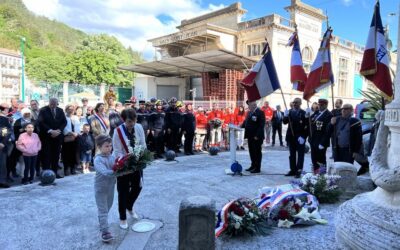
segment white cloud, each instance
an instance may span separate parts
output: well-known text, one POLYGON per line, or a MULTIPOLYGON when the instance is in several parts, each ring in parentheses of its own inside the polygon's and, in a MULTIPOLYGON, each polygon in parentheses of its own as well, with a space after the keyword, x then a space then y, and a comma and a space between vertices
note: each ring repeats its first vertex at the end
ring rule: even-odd
POLYGON ((353 4, 353 0, 341 0, 342 2, 345 6, 349 6, 353 4))
POLYGON ((223 5, 210 5, 206 7, 202 7, 199 0, 153 0, 149 1, 133 0, 87 0, 83 1, 79 0, 23 0, 28 9, 38 15, 42 15, 61 22, 90 33, 105 33, 116 36, 125 46, 131 46, 133 49, 143 53, 146 59, 151 59, 154 53, 153 47, 146 40, 161 36, 177 31, 176 26, 180 25, 180 20, 191 18, 224 7, 223 5))

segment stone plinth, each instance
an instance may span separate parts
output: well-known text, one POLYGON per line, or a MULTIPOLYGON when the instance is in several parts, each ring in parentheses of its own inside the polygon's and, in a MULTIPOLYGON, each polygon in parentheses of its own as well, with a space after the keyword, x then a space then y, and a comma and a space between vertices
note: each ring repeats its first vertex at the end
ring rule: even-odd
POLYGON ((378 188, 375 191, 368 193, 361 194, 341 205, 338 210, 335 218, 336 236, 337 242, 341 248, 348 249, 374 249, 386 250, 399 249, 400 245, 400 209, 398 208, 390 207, 385 204, 378 204, 379 197, 382 197, 382 192, 386 192, 382 189, 378 188))
POLYGON ((180 205, 179 220, 179 250, 202 250, 215 249, 215 201, 205 196, 192 196, 182 201, 180 205))
POLYGON ((330 171, 329 169, 330 174, 338 175, 342 178, 339 180, 338 187, 342 189, 343 190, 349 190, 354 189, 357 185, 357 168, 352 164, 345 162, 334 162, 330 167, 330 171))

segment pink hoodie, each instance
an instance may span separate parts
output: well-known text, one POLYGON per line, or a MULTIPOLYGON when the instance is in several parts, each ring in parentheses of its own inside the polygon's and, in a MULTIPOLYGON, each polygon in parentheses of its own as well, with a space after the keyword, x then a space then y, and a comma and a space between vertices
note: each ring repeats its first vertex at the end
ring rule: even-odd
POLYGON ((16 146, 18 150, 22 152, 24 156, 36 156, 40 150, 41 148, 41 142, 37 134, 36 133, 32 133, 31 137, 28 133, 24 132, 19 137, 18 141, 16 142, 16 146))

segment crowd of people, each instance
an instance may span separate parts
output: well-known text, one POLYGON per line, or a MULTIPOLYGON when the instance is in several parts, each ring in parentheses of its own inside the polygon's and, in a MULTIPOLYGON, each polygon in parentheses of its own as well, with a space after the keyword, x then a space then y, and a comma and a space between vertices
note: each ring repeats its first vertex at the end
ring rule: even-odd
MULTIPOLYGON (((168 102, 153 98, 149 101, 141 100, 137 101, 134 97, 122 103, 116 101, 116 95, 110 90, 104 97, 104 102, 97 103, 94 107, 90 106, 87 99, 83 98, 80 105, 74 104, 67 104, 64 110, 58 107, 58 100, 54 98, 50 99, 49 104, 41 108, 36 100, 31 101, 29 107, 17 99, 12 99, 10 107, 7 103, 0 104, 0 128, 2 128, 0 147, 0 187, 8 187, 13 178, 19 177, 16 170, 17 163, 22 157, 25 164, 22 183, 26 184, 33 181, 35 174, 39 177, 41 169, 51 169, 58 174, 60 157, 63 164, 64 175, 57 174, 57 178, 77 173, 76 169, 80 165, 83 173, 88 173, 95 154, 95 138, 101 135, 108 135, 112 138, 115 129, 124 122, 121 116, 123 110, 133 108, 137 114, 137 123, 142 126, 147 147, 154 152, 154 158, 163 158, 166 151, 171 150, 178 153, 183 149, 183 154, 190 155, 215 147, 229 149, 229 124, 245 127, 246 119, 253 115, 250 106, 219 108, 214 104, 210 111, 198 106, 195 111, 191 103, 184 104, 173 97, 168 102)), ((251 137, 246 136, 251 146, 265 143, 275 147, 275 139, 278 134, 280 146, 284 146, 282 135, 282 124, 288 124, 286 143, 290 153, 290 169, 289 176, 298 176, 303 168, 305 144, 307 137, 311 148, 311 156, 314 169, 318 169, 320 165, 326 164, 326 150, 332 142, 335 161, 340 160, 351 162, 354 157, 348 154, 360 152, 361 124, 356 118, 349 119, 352 115, 352 107, 346 104, 342 109, 342 100, 337 100, 334 111, 327 110, 328 100, 322 99, 305 110, 300 109, 302 99, 296 98, 291 104, 291 109, 283 112, 278 104, 274 110, 266 101, 260 109, 264 118, 261 125, 263 132, 261 143, 254 144, 251 137)), ((238 131, 236 135, 237 149, 244 150, 245 131, 238 131)), ((257 149, 249 147, 250 155, 257 158, 256 162, 260 162, 261 158, 257 149)), ((261 163, 254 163, 248 170, 256 173, 260 171, 261 163)))

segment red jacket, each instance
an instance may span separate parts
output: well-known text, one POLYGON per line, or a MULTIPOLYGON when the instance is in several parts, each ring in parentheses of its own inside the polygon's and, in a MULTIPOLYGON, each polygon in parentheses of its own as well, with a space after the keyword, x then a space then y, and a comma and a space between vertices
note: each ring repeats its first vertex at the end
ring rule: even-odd
POLYGON ((222 112, 218 110, 213 110, 215 111, 211 111, 208 116, 208 121, 209 121, 213 120, 217 118, 221 120, 222 122, 224 118, 222 112))
POLYGON ((246 118, 247 114, 247 112, 246 113, 245 111, 243 115, 239 115, 238 112, 235 116, 235 125, 240 125, 238 126, 242 125, 246 118))
POLYGON ((206 129, 208 120, 207 121, 207 116, 202 112, 200 113, 196 113, 195 117, 196 119, 196 128, 202 129, 206 129))
POLYGON ((267 121, 271 121, 271 118, 272 120, 274 110, 269 106, 267 108, 264 106, 260 109, 264 112, 266 120, 267 121))

